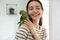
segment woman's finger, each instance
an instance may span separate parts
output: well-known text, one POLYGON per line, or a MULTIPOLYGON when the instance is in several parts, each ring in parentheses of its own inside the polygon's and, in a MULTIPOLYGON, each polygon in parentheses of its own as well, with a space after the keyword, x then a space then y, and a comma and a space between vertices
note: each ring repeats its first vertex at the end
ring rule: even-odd
POLYGON ((32 23, 29 19, 25 19, 30 23, 32 23))
POLYGON ((34 27, 32 23, 27 21, 28 20, 23 20, 26 22, 24 22, 30 30, 34 28, 32 27, 34 27))
POLYGON ((32 25, 32 22, 29 20, 24 20, 28 25, 32 25))
POLYGON ((23 22, 28 26, 29 26, 27 22, 23 22))
POLYGON ((28 25, 29 25, 29 22, 26 20, 24 20, 24 23, 28 25))
POLYGON ((30 30, 31 26, 29 23, 25 22, 24 22, 30 30))
POLYGON ((24 20, 24 22, 29 22, 26 20, 24 20))

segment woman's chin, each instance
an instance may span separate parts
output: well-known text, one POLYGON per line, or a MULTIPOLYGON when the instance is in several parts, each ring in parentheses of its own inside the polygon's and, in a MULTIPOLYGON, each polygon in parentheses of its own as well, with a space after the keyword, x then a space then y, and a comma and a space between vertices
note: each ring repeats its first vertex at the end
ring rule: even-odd
POLYGON ((34 17, 31 19, 36 20, 40 19, 40 16, 38 16, 34 17))
POLYGON ((34 17, 33 20, 35 20, 40 19, 38 17, 34 17))

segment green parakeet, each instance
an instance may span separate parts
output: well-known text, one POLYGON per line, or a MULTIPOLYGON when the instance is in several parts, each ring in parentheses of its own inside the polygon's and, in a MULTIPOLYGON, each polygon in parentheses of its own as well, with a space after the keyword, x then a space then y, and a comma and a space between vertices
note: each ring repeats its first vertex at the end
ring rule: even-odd
POLYGON ((18 23, 20 27, 22 24, 24 24, 24 20, 28 18, 29 18, 29 17, 26 11, 22 10, 20 12, 21 16, 22 15, 19 22, 18 23))

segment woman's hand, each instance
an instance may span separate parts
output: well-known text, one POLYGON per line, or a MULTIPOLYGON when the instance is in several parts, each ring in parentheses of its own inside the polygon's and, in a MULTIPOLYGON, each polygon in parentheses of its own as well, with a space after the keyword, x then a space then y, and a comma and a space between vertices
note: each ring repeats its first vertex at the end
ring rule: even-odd
POLYGON ((26 27, 29 28, 31 32, 34 37, 35 40, 40 40, 39 37, 39 36, 34 28, 34 26, 32 22, 28 19, 27 19, 23 21, 25 22, 24 23, 28 26, 26 27))
POLYGON ((32 22, 28 19, 24 20, 24 22, 27 26, 27 28, 29 28, 31 30, 35 28, 32 22))

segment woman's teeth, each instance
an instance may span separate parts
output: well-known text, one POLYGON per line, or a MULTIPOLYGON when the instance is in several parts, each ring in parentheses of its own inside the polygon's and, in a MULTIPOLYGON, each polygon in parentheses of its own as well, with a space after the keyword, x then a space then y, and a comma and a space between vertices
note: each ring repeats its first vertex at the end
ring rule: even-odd
POLYGON ((35 14, 32 16, 36 16, 35 17, 39 15, 40 14, 35 14))

